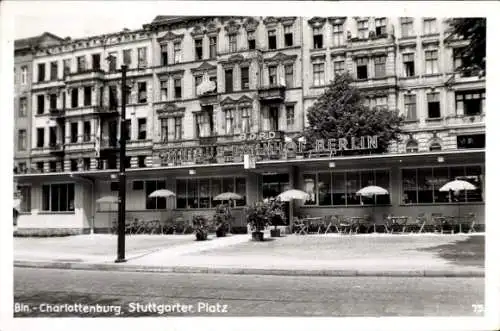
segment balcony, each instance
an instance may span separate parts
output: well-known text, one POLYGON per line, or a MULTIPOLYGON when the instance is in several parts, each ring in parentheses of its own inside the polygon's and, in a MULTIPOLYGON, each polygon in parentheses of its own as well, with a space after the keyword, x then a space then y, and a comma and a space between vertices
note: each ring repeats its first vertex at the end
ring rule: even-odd
POLYGON ((270 85, 272 86, 267 86, 259 87, 258 94, 259 92, 259 98, 261 102, 266 103, 279 103, 284 101, 285 99, 285 92, 286 88, 285 86, 275 85, 270 85))
POLYGON ((111 108, 108 106, 95 106, 94 109, 94 113, 104 119, 119 116, 118 108, 116 107, 111 108))
POLYGON ((103 80, 105 75, 104 71, 101 69, 89 69, 87 70, 83 70, 78 72, 70 73, 65 76, 65 82, 68 83, 83 81, 88 80, 103 80))
POLYGON ((47 89, 58 88, 63 88, 65 84, 64 80, 56 79, 50 79, 52 80, 47 80, 35 82, 32 85, 32 90, 35 91, 47 89))
POLYGON ((73 143, 66 143, 65 146, 65 152, 90 152, 95 151, 95 143, 92 139, 88 141, 84 141, 73 143))
POLYGON ((151 149, 153 144, 151 139, 139 139, 137 140, 127 140, 126 145, 127 149, 151 149))
POLYGON ((461 115, 449 116, 445 117, 445 123, 446 127, 453 128, 462 127, 466 128, 472 126, 484 126, 485 124, 485 115, 483 112, 482 114, 474 115, 461 115))
POLYGON ((64 109, 52 108, 48 110, 51 118, 55 120, 64 120, 65 115, 65 111, 64 109))
POLYGON ((200 102, 200 106, 204 107, 207 106, 211 106, 215 105, 219 103, 219 98, 217 92, 208 92, 210 93, 205 93, 201 95, 198 96, 198 98, 200 102))
POLYGON ((63 156, 65 151, 64 145, 60 143, 52 143, 51 145, 50 143, 48 148, 51 154, 58 156, 63 156))

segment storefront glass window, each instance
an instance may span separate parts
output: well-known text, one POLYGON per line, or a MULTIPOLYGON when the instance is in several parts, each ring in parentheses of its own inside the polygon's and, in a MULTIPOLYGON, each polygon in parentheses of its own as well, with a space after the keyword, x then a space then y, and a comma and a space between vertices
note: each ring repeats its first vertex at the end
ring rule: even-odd
POLYGON ((246 204, 246 179, 244 178, 236 178, 236 193, 243 197, 243 199, 241 200, 236 200, 236 206, 245 206, 246 204))
POLYGON ((466 198, 468 202, 479 201, 483 201, 483 181, 482 170, 480 166, 470 166, 465 168, 466 176, 464 179, 474 185, 477 188, 474 190, 470 190, 466 191, 466 198))
MULTIPOLYGON (((361 173, 361 183, 360 188, 366 187, 367 186, 371 186, 375 185, 375 181, 374 172, 372 171, 364 171, 362 172, 361 173)), ((361 200, 363 205, 370 204, 374 204, 375 202, 375 196, 361 196, 361 200)))
POLYGON ((199 182, 199 208, 210 208, 210 179, 206 178, 208 179, 200 179, 199 182))
POLYGON ((433 197, 432 174, 432 168, 423 168, 417 170, 418 194, 418 203, 433 203, 433 197))
POLYGON ((434 193, 434 202, 438 203, 442 203, 449 202, 449 192, 440 192, 439 189, 445 184, 449 181, 448 167, 444 167, 442 168, 434 168, 433 171, 433 175, 432 182, 434 193))
POLYGON ((166 198, 149 198, 150 194, 157 190, 164 189, 166 188, 166 184, 165 181, 146 181, 145 184, 146 209, 165 209, 166 207, 166 198))
POLYGON ((195 179, 188 179, 187 194, 188 197, 187 202, 187 207, 185 208, 198 208, 198 199, 197 180, 195 179))
POLYGON ((244 197, 245 199, 236 201, 236 206, 242 206, 246 205, 246 181, 244 177, 227 177, 222 179, 218 178, 213 179, 207 178, 177 179, 177 208, 214 208, 222 202, 220 201, 213 200, 214 197, 224 192, 234 192, 244 197))
POLYGON ((212 203, 212 207, 216 207, 220 202, 220 201, 213 200, 213 198, 221 193, 222 193, 222 180, 219 178, 215 179, 211 179, 211 185, 212 203))
POLYGON ((375 173, 375 185, 376 185, 385 189, 389 192, 389 194, 385 195, 379 195, 375 196, 375 203, 379 205, 385 205, 390 204, 391 200, 390 201, 390 178, 389 171, 387 170, 376 170, 375 173))
POLYGON ((186 192, 187 186, 187 180, 179 179, 181 180, 177 180, 176 190, 177 204, 177 208, 186 208, 187 204, 187 196, 186 192))
POLYGON ((307 200, 305 201, 305 205, 315 205, 316 203, 316 174, 305 174, 304 176, 303 191, 307 193, 309 196, 307 200))
POLYGON ((332 204, 331 197, 331 173, 319 173, 318 176, 318 201, 319 205, 330 205, 332 204))
POLYGON ((360 197, 355 193, 361 188, 360 185, 360 179, 359 172, 347 172, 346 190, 347 196, 347 205, 359 205, 360 203, 360 197))
POLYGON ((418 202, 417 197, 417 179, 416 175, 417 173, 416 169, 402 169, 403 195, 403 203, 408 204, 413 204, 418 202))
MULTIPOLYGON (((458 167, 450 167, 450 180, 464 180, 465 173, 465 169, 462 165, 458 167)), ((464 191, 459 191, 451 194, 451 198, 452 202, 465 202, 466 200, 466 192, 464 191)))
POLYGON ((333 205, 344 205, 346 204, 345 181, 345 173, 333 173, 332 178, 333 183, 332 190, 332 195, 333 205))

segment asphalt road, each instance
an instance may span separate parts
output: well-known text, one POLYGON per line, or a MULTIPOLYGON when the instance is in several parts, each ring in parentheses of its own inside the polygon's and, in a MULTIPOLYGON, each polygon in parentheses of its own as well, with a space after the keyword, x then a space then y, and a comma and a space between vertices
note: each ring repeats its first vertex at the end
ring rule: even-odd
POLYGON ((484 290, 484 278, 467 278, 337 277, 303 277, 201 274, 170 274, 148 273, 15 268, 14 275, 15 317, 80 317, 145 316, 326 316, 340 317, 351 316, 478 316, 478 307, 483 304, 484 290))

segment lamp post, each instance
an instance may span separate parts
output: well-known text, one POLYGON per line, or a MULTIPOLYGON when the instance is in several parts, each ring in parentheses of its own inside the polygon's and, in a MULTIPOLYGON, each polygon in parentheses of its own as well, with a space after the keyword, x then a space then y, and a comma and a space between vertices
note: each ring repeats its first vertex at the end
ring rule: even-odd
POLYGON ((125 222, 126 200, 126 176, 125 171, 126 149, 125 125, 126 125, 126 94, 127 89, 126 80, 127 65, 122 65, 121 68, 122 75, 121 82, 121 107, 120 130, 120 148, 119 152, 120 158, 119 181, 119 199, 118 222, 118 242, 116 263, 125 262, 125 222))

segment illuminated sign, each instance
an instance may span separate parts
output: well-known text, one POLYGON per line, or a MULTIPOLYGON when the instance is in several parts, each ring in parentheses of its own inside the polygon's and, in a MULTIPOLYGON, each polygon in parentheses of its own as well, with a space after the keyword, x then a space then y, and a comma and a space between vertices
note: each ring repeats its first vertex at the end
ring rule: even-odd
POLYGON ((168 149, 159 156, 163 165, 187 162, 200 163, 210 163, 243 162, 243 155, 249 155, 253 157, 258 156, 262 159, 290 158, 291 155, 302 155, 306 154, 317 157, 333 156, 340 152, 349 151, 376 150, 378 147, 378 136, 373 136, 351 137, 347 138, 331 139, 324 140, 322 139, 314 141, 309 144, 305 141, 283 141, 281 132, 269 131, 271 132, 251 133, 239 135, 240 141, 235 143, 212 146, 173 147, 168 149))

